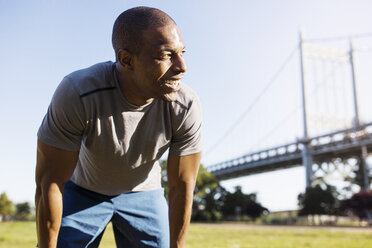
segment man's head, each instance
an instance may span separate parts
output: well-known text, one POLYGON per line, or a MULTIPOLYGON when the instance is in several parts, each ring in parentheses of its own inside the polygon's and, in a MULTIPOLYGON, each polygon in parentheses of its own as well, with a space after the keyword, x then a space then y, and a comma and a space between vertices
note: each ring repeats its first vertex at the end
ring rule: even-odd
POLYGON ((168 15, 159 9, 147 7, 137 7, 126 10, 117 17, 113 27, 112 38, 112 44, 117 58, 118 51, 121 49, 126 50, 134 54, 138 54, 140 50, 143 45, 143 32, 149 28, 160 27, 172 24, 176 25, 175 24, 174 20, 168 15))
POLYGON ((113 36, 113 44, 116 54, 117 66, 119 74, 119 82, 121 77, 121 86, 126 89, 122 91, 126 99, 130 102, 137 105, 142 105, 149 102, 154 98, 162 99, 168 101, 176 101, 177 92, 180 88, 180 80, 186 70, 186 67, 183 55, 185 48, 184 43, 178 28, 173 20, 165 13, 157 9, 145 7, 137 7, 123 12, 117 19, 114 25, 113 36))

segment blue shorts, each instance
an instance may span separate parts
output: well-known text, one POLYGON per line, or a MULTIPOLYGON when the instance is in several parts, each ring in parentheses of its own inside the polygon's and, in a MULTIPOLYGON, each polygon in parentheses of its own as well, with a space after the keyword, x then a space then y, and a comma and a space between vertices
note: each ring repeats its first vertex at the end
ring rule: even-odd
POLYGON ((68 182, 65 186, 63 202, 63 214, 61 226, 58 238, 58 248, 69 248, 98 247, 105 228, 110 221, 112 222, 116 244, 118 248, 143 247, 154 247, 169 248, 169 234, 168 207, 164 195, 164 190, 162 189, 139 192, 134 192, 112 196, 107 196, 90 191, 78 186, 72 182, 68 182))

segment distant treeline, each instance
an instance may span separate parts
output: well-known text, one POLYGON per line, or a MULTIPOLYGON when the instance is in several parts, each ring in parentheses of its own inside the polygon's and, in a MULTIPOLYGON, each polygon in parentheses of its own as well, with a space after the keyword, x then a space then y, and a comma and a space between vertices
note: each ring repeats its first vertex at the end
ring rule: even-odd
MULTIPOLYGON (((258 202, 256 193, 245 194, 239 186, 235 187, 235 192, 230 192, 223 188, 218 179, 201 165, 197 179, 195 189, 192 217, 192 221, 221 221, 225 220, 232 221, 254 221, 258 218, 269 213, 269 209, 258 202)), ((324 215, 333 216, 355 216, 362 220, 368 220, 371 224, 372 216, 372 191, 361 191, 353 194, 348 198, 341 195, 336 188, 325 183, 317 183, 316 185, 307 188, 304 193, 299 194, 298 199, 298 203, 299 209, 296 213, 296 217, 291 216, 291 224, 295 223, 297 216, 309 216, 311 217, 324 215)), ((34 210, 30 203, 26 202, 15 204, 10 200, 5 192, 0 195, 0 221, 21 220, 31 220, 35 219, 34 210)), ((162 184, 165 190, 165 196, 167 197, 168 190, 166 172, 166 161, 161 161, 162 173, 162 184)), ((268 218, 264 219, 263 223, 267 223, 268 218)))
POLYGON ((30 204, 29 202, 26 202, 15 204, 10 200, 5 192, 3 192, 0 196, 0 222, 2 221, 19 220, 21 221, 32 220, 34 219, 33 209, 30 204))

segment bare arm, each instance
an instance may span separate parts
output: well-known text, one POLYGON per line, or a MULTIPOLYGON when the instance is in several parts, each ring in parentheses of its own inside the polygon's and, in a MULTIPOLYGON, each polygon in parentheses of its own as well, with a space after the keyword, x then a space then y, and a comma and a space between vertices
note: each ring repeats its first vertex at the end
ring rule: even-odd
POLYGON ((65 151, 45 144, 39 141, 38 140, 36 173, 36 192, 35 196, 36 216, 37 233, 39 245, 40 248, 55 248, 57 244, 57 239, 62 217, 62 200, 64 185, 73 173, 78 157, 78 152, 65 151))
POLYGON ((193 193, 200 163, 201 153, 191 154, 193 155, 179 156, 169 154, 168 159, 167 172, 169 188, 169 207, 170 229, 170 247, 173 248, 184 247, 187 232, 191 217, 193 198, 193 193))

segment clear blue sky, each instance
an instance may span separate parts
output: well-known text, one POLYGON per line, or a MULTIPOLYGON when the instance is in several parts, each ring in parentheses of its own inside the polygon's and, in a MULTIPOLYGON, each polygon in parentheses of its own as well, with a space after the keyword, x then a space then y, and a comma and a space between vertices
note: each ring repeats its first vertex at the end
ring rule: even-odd
MULTIPOLYGON (((264 88, 298 44, 298 31, 301 26, 306 38, 316 38, 340 36, 372 32, 371 1, 356 0, 270 1, 235 0, 231 1, 203 0, 176 1, 172 0, 114 1, 40 1, 0 0, 0 111, 1 115, 0 166, 0 193, 5 191, 14 202, 33 201, 36 142, 36 133, 54 91, 63 76, 75 70, 100 62, 115 59, 111 44, 111 31, 114 20, 125 9, 138 5, 153 6, 161 9, 173 17, 179 26, 187 47, 186 60, 188 68, 184 81, 198 92, 202 103, 204 116, 203 133, 205 149, 208 153, 202 159, 203 164, 207 165, 239 155, 273 145, 293 141, 302 134, 300 112, 295 109, 296 114, 289 116, 294 119, 284 129, 268 135, 269 131, 299 104, 299 76, 298 53, 294 54, 287 66, 270 89, 223 142, 214 147, 216 143, 229 129, 264 88)), ((237 179, 223 183, 228 189, 240 183, 246 193, 257 192, 259 201, 272 210, 295 209, 297 194, 304 190, 304 172, 302 168, 288 170, 237 179)), ((366 82, 371 82, 372 74, 360 69, 360 81, 363 93, 371 89, 366 82)), ((356 43, 359 47, 372 45, 372 39, 356 39, 356 43)), ((372 60, 366 58, 360 68, 371 67, 372 60)), ((368 120, 366 103, 360 108, 365 109, 363 119, 368 120)))

